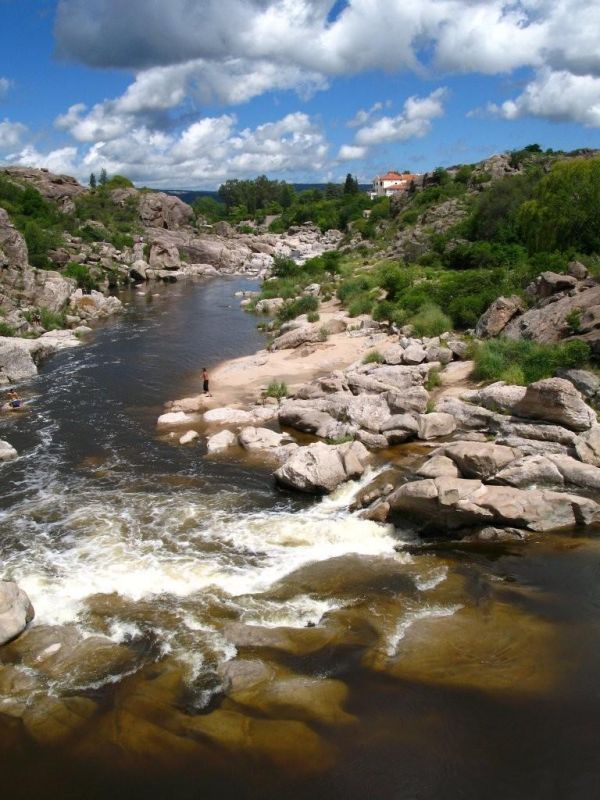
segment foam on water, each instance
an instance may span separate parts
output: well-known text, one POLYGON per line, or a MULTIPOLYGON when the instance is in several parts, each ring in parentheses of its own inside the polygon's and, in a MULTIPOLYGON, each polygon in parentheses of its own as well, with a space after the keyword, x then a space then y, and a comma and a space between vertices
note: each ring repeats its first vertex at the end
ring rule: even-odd
POLYGON ((405 614, 397 624, 393 633, 387 638, 386 647, 386 654, 390 657, 396 656, 398 646, 410 628, 416 623, 421 620, 436 618, 440 618, 452 616, 464 606, 458 604, 445 606, 443 605, 428 605, 411 611, 405 614))

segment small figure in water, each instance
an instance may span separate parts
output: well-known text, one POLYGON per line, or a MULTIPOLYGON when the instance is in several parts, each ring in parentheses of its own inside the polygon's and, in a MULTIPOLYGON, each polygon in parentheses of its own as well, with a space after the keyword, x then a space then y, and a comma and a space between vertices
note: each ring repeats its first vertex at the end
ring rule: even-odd
POLYGON ((19 409, 23 406, 23 401, 18 395, 14 389, 12 389, 7 393, 8 404, 11 410, 19 409))
POLYGON ((203 368, 202 374, 203 382, 203 391, 206 396, 212 397, 209 390, 209 378, 208 373, 206 368, 203 368))

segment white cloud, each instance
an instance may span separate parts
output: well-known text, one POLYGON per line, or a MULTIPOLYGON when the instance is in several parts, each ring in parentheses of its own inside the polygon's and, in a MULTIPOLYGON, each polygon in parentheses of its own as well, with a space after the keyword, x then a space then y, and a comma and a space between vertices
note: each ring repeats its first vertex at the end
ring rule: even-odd
MULTIPOLYGON (((384 103, 379 101, 372 105, 369 109, 360 109, 351 120, 346 123, 348 127, 359 127, 365 125, 372 116, 384 108, 384 103)), ((390 105, 388 102, 386 105, 390 105)))
POLYGON ((260 173, 287 175, 300 174, 307 175, 325 170, 327 163, 328 146, 322 131, 305 113, 295 113, 253 128, 236 129, 236 117, 230 114, 204 118, 188 126, 179 133, 166 133, 141 126, 124 131, 122 135, 96 142, 80 153, 75 146, 42 154, 32 147, 26 148, 12 158, 14 162, 46 167, 54 171, 69 172, 82 179, 104 167, 111 174, 125 174, 134 181, 160 187, 215 187, 229 177, 254 177, 260 173))
POLYGON ((358 130, 355 139, 357 145, 365 147, 371 147, 379 144, 397 141, 406 141, 412 138, 421 138, 430 132, 433 119, 443 116, 444 110, 443 103, 447 96, 447 90, 442 87, 432 92, 429 96, 422 98, 414 96, 406 100, 402 113, 393 117, 385 116, 368 126, 363 127, 358 130))
POLYGON ((0 150, 8 150, 13 149, 19 145, 21 140, 27 129, 25 125, 17 122, 12 122, 5 118, 4 121, 0 122, 0 150))
POLYGON ((555 121, 575 121, 587 127, 600 127, 600 78, 587 75, 574 75, 564 71, 555 72, 544 68, 516 99, 507 101, 499 105, 489 104, 488 111, 509 120, 513 120, 526 116, 542 117, 555 121))
POLYGON ((12 81, 4 77, 0 77, 0 101, 7 95, 9 91, 12 86, 12 81))
POLYGON ((365 157, 368 148, 354 145, 342 145, 339 150, 337 158, 340 161, 346 161, 359 159, 365 157))

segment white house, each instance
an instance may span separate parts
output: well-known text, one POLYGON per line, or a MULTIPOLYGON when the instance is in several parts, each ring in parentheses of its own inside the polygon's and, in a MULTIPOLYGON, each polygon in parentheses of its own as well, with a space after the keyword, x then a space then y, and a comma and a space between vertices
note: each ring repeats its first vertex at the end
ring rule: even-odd
POLYGON ((411 183, 418 175, 410 173, 401 173, 394 171, 390 171, 383 175, 375 177, 373 181, 373 188, 370 194, 371 198, 388 196, 392 196, 401 193, 407 192, 411 183))

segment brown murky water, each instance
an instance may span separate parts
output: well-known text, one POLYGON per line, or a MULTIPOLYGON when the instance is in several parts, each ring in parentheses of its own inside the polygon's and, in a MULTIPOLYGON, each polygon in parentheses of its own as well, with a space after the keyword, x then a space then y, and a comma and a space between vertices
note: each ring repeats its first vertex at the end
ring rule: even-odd
MULTIPOLYGON (((18 578, 36 605, 37 621, 27 634, 0 651, 0 734, 2 787, 14 797, 81 798, 419 798, 586 799, 600 796, 600 769, 596 741, 600 712, 600 539, 542 535, 520 545, 423 545, 411 533, 359 520, 344 509, 359 486, 349 486, 318 504, 275 491, 268 472, 243 460, 206 459, 202 445, 182 449, 154 436, 154 421, 163 401, 192 390, 198 366, 261 347, 253 318, 241 314, 233 297, 239 281, 162 290, 155 299, 135 298, 125 319, 101 331, 87 350, 59 355, 32 386, 29 417, 3 421, 0 435, 16 445, 23 458, 3 469, 0 531, 4 576, 18 578)), ((396 469, 409 466, 416 453, 395 450, 396 469)))

